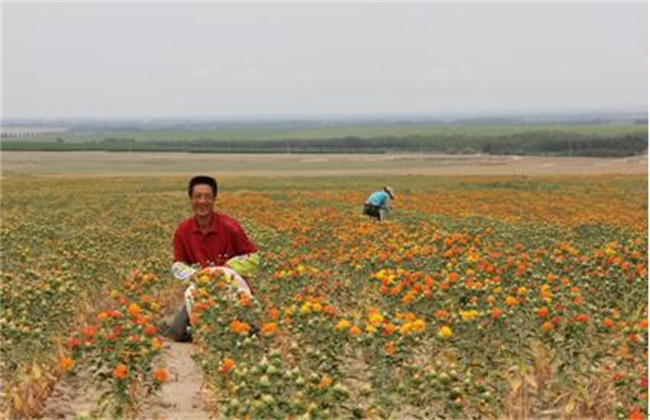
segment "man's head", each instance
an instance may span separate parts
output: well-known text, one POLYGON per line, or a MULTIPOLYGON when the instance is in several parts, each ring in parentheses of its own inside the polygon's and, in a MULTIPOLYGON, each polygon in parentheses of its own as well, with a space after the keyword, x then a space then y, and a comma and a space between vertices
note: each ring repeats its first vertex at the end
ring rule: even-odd
POLYGON ((188 188, 188 193, 194 213, 198 216, 206 216, 212 212, 215 200, 217 196, 218 190, 217 182, 214 178, 207 176, 196 176, 190 180, 188 188))
POLYGON ((388 186, 386 186, 382 189, 392 198, 390 199, 395 199, 395 196, 392 188, 388 186))

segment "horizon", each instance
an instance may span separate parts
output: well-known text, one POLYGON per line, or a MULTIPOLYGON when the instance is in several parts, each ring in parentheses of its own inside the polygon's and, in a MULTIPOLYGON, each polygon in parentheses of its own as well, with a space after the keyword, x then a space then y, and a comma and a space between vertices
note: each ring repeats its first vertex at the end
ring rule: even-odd
POLYGON ((436 113, 438 114, 392 112, 380 113, 316 114, 286 114, 250 115, 173 115, 167 116, 141 115, 108 117, 87 115, 87 116, 46 117, 37 116, 29 117, 0 117, 0 124, 12 121, 104 121, 108 122, 133 121, 193 121, 197 122, 220 121, 298 121, 311 121, 330 120, 334 121, 363 120, 411 119, 437 121, 442 120, 487 119, 512 118, 510 119, 533 118, 636 118, 649 115, 648 110, 620 109, 603 110, 599 109, 577 109, 571 110, 513 111, 436 113))

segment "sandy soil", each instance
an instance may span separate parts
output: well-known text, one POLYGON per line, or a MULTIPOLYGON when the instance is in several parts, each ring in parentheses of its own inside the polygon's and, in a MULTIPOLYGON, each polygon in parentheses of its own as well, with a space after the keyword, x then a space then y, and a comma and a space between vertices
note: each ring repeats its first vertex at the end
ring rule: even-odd
MULTIPOLYGON (((166 341, 161 363, 169 371, 169 380, 164 384, 158 394, 149 398, 144 402, 139 418, 162 420, 211 419, 210 415, 204 406, 202 386, 202 374, 199 368, 191 358, 192 345, 188 343, 178 343, 166 341)), ((94 389, 93 385, 81 379, 73 380, 65 379, 56 384, 52 394, 47 401, 43 415, 44 419, 60 419, 73 420, 77 414, 95 412, 97 408, 97 401, 100 393, 94 389)))
POLYGON ((58 176, 66 177, 186 175, 205 171, 222 175, 251 176, 319 176, 408 175, 522 175, 531 176, 554 175, 632 174, 648 173, 647 155, 624 158, 544 157, 534 156, 446 155, 389 154, 365 155, 250 154, 137 153, 81 152, 1 152, 2 177, 17 175, 58 176))

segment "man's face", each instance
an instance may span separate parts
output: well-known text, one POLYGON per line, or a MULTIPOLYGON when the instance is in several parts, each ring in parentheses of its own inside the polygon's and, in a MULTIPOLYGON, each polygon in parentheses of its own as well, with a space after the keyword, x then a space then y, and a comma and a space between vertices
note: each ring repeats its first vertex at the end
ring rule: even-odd
POLYGON ((194 186, 192 191, 191 200, 192 208, 196 216, 205 216, 209 214, 213 209, 215 197, 210 186, 208 185, 200 184, 194 186))

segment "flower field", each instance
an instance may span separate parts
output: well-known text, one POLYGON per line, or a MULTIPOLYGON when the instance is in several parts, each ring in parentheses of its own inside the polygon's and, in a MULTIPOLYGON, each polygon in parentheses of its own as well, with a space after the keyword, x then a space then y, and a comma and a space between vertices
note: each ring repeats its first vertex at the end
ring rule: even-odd
MULTIPOLYGON (((237 218, 260 249, 261 267, 252 282, 257 300, 231 295, 230 285, 219 276, 201 272, 195 278, 199 288, 193 322, 195 359, 202 369, 215 416, 239 418, 469 418, 646 418, 648 370, 647 176, 531 177, 395 177, 389 181, 398 195, 388 221, 380 224, 361 216, 361 206, 367 195, 383 183, 377 178, 222 178, 217 209, 237 218)), ((163 341, 156 327, 168 311, 177 307, 184 286, 170 276, 172 231, 180 218, 189 215, 185 177, 77 179, 6 178, 2 187, 2 238, 1 333, 2 412, 13 417, 38 416, 55 383, 70 377, 103 383, 99 414, 137 418, 144 396, 155 392, 170 378, 159 356, 163 341)))

